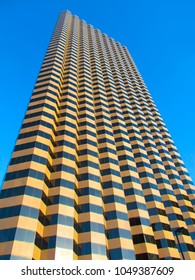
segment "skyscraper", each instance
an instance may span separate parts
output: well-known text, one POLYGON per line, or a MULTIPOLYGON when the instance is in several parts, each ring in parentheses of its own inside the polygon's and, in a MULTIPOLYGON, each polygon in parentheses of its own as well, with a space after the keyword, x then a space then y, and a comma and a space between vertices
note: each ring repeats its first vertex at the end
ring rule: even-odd
POLYGON ((66 11, 60 14, 49 45, 34 89, 25 115, 0 194, 0 259, 111 259, 195 259, 194 243, 195 239, 195 188, 176 148, 158 111, 127 49, 84 21, 66 11))

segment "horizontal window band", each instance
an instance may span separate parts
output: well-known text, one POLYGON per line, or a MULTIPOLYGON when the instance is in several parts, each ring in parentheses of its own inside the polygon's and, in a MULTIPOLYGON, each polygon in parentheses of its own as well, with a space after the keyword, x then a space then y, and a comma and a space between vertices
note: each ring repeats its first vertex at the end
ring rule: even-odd
POLYGON ((97 254, 97 251, 99 255, 103 255, 106 256, 107 254, 106 250, 106 246, 101 244, 92 243, 90 242, 86 242, 88 243, 76 244, 75 244, 74 248, 74 252, 79 256, 85 255, 96 254, 97 254))
POLYGON ((33 113, 29 114, 26 114, 25 118, 24 119, 34 118, 38 116, 44 116, 52 120, 53 120, 55 116, 55 111, 53 116, 52 114, 51 114, 44 111, 40 111, 38 112, 33 113))
POLYGON ((32 196, 37 198, 41 198, 42 191, 39 189, 29 186, 25 185, 27 186, 22 186, 14 187, 7 189, 2 189, 0 195, 0 199, 11 197, 19 196, 21 195, 25 195, 32 196))
POLYGON ((131 202, 127 203, 127 209, 130 210, 138 209, 146 211, 148 210, 146 206, 146 204, 139 202, 138 202, 134 201, 136 202, 131 202))
POLYGON ((123 190, 123 188, 122 184, 121 184, 117 182, 111 181, 105 181, 107 182, 102 182, 102 188, 104 189, 111 188, 115 188, 121 190, 123 190))
MULTIPOLYGON (((45 95, 40 97, 35 98, 31 98, 30 103, 30 104, 41 100, 47 100, 51 102, 56 104, 57 102, 57 100, 50 97, 50 96, 45 95)), ((33 108, 33 105, 32 106, 33 108)))
MULTIPOLYGON (((52 128, 53 130, 53 125, 50 123, 43 120, 38 120, 36 121, 29 122, 27 123, 23 123, 21 127, 21 129, 33 126, 41 125, 46 127, 48 128, 52 128)), ((53 119, 54 123, 55 123, 55 122, 53 119)))
POLYGON ((108 239, 121 238, 125 238, 129 240, 133 240, 132 239, 131 235, 130 230, 128 230, 120 228, 111 228, 113 229, 106 230, 106 235, 108 239))
POLYGON ((47 93, 48 93, 57 97, 58 97, 58 93, 50 89, 43 89, 45 90, 40 90, 32 93, 32 95, 33 97, 40 94, 47 93))
MULTIPOLYGON (((59 80, 57 80, 53 78, 51 76, 49 77, 44 79, 38 80, 36 82, 36 86, 38 83, 42 83, 46 81, 52 81, 58 84, 59 84, 59 80)), ((40 86, 41 86, 41 85, 40 84, 40 86)), ((44 86, 44 85, 43 84, 43 86, 44 86)), ((36 88, 36 87, 35 86, 35 88, 36 88)))
POLYGON ((93 204, 85 203, 87 204, 75 205, 75 210, 76 210, 78 214, 84 213, 91 212, 98 214, 102 214, 101 215, 103 214, 103 210, 102 206, 97 205, 93 204))
POLYGON ((108 195, 110 196, 105 196, 103 197, 103 201, 105 204, 112 203, 119 203, 125 205, 126 202, 125 201, 124 197, 122 197, 115 195, 108 195))
POLYGON ((96 169, 99 170, 99 164, 96 163, 89 160, 84 160, 86 161, 77 162, 77 166, 80 168, 87 167, 91 167, 96 169))
POLYGON ((5 177, 5 181, 13 180, 26 177, 30 177, 35 178, 39 180, 44 180, 45 174, 39 171, 31 169, 25 169, 23 170, 16 171, 14 172, 9 172, 11 173, 8 172, 5 177))
POLYGON ((86 196, 90 195, 101 198, 102 196, 102 192, 99 190, 89 187, 86 187, 82 188, 78 188, 78 189, 76 188, 75 190, 77 195, 80 196, 86 196))
POLYGON ((20 164, 26 162, 33 161, 41 164, 46 165, 47 161, 47 159, 43 157, 33 154, 30 154, 28 155, 17 157, 12 158, 10 162, 10 165, 20 164))
POLYGON ((32 260, 32 258, 27 258, 22 256, 22 257, 14 255, 0 255, 0 260, 32 260))
POLYGON ((136 259, 135 256, 134 250, 130 250, 122 248, 114 248, 116 249, 112 249, 108 250, 108 254, 109 260, 123 260, 125 259, 130 260, 134 260, 136 259))
POLYGON ((104 216, 106 221, 111 220, 119 219, 121 220, 128 221, 128 216, 126 212, 122 212, 117 210, 114 210, 110 211, 104 212, 104 216))
POLYGON ((32 131, 24 133, 20 133, 18 137, 18 139, 22 139, 35 136, 40 136, 47 139, 51 139, 51 135, 48 133, 44 132, 40 130, 35 130, 33 131, 32 131))
POLYGON ((32 141, 34 142, 31 142, 23 144, 16 145, 14 151, 16 151, 14 152, 19 151, 32 148, 37 148, 42 150, 47 151, 49 150, 49 146, 42 143, 35 141, 37 142, 32 141))
POLYGON ((44 111, 44 107, 49 109, 55 111, 56 108, 53 106, 49 104, 45 103, 41 103, 41 104, 34 105, 32 106, 28 106, 28 108, 27 112, 31 110, 38 109, 38 108, 42 108, 44 111))
POLYGON ((79 182, 84 181, 89 181, 89 180, 100 183, 100 176, 99 176, 92 174, 86 173, 82 173, 84 174, 80 174, 76 175, 76 177, 79 182))
POLYGON ((16 240, 30 243, 34 243, 35 236, 35 232, 30 230, 19 228, 12 228, 8 229, 0 230, 0 242, 7 242, 16 240))
POLYGON ((74 225, 75 230, 79 233, 89 232, 93 231, 91 232, 98 232, 104 234, 105 234, 105 229, 104 224, 102 224, 94 222, 86 221, 88 222, 76 223, 75 221, 75 227, 74 225))
POLYGON ((36 219, 38 218, 39 210, 39 209, 23 205, 14 205, 16 206, 11 206, 3 208, 0 209, 0 219, 8 218, 18 216, 22 216, 31 218, 36 219))
POLYGON ((116 170, 109 168, 107 169, 103 169, 99 172, 101 172, 101 176, 112 175, 110 174, 120 177, 120 172, 116 170))

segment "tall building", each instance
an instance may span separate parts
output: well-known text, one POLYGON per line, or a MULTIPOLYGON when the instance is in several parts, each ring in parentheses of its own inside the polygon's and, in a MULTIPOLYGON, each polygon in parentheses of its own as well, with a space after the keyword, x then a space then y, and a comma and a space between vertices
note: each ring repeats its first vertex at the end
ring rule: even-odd
POLYGON ((48 48, 20 130, 0 195, 0 259, 59 259, 63 260, 82 259, 100 259, 104 260, 127 259, 195 259, 194 243, 195 239, 195 188, 161 117, 127 49, 123 46, 84 21, 66 11, 60 14, 48 48))

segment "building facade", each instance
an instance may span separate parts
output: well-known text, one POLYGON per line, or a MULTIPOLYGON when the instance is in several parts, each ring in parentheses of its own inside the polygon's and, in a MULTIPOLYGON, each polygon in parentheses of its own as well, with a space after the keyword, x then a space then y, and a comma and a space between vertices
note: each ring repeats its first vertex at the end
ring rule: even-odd
POLYGON ((66 11, 60 14, 49 45, 25 115, 0 194, 0 259, 54 259, 58 260, 97 259, 107 260, 126 259, 195 259, 195 207, 195 188, 160 115, 127 49, 84 21, 66 11))

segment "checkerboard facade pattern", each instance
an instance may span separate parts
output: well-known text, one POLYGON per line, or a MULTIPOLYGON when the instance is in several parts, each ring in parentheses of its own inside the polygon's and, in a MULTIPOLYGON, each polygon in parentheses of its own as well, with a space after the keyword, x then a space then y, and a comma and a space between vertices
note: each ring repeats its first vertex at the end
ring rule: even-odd
POLYGON ((33 259, 80 260, 153 259, 195 259, 194 243, 195 239, 195 188, 161 117, 127 49, 84 21, 66 11, 60 14, 49 45, 25 115, 0 194, 0 259, 33 259))

